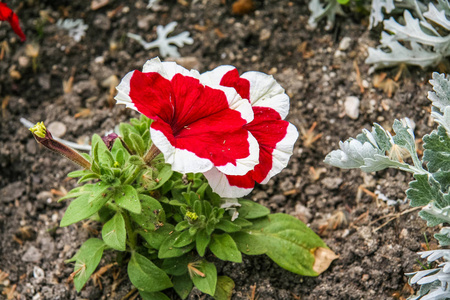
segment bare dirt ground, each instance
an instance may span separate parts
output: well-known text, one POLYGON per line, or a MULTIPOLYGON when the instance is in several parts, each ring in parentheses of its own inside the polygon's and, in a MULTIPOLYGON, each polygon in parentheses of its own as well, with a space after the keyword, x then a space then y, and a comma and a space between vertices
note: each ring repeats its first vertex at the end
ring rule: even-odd
MULTIPOLYGON (((98 10, 91 9, 91 1, 30 1, 9 1, 8 5, 16 10, 28 39, 22 44, 6 23, 0 24, 0 41, 6 42, 10 50, 0 60, 0 229, 0 281, 1 299, 121 299, 132 290, 124 269, 114 266, 101 277, 102 288, 93 280, 78 294, 67 280, 73 269, 63 262, 74 254, 85 239, 98 233, 96 223, 82 223, 63 228, 58 227, 67 203, 57 203, 58 197, 75 186, 76 180, 65 178, 76 166, 38 146, 29 131, 18 120, 23 117, 33 122, 63 122, 64 139, 83 142, 94 133, 102 135, 136 114, 122 106, 111 105, 112 94, 107 80, 112 74, 120 78, 129 71, 142 68, 145 61, 160 54, 158 49, 145 50, 136 42, 126 37, 127 31, 139 34, 149 41, 156 38, 156 25, 179 22, 174 34, 189 30, 195 43, 179 49, 182 56, 177 63, 203 72, 224 64, 235 65, 241 72, 255 70, 273 74, 291 97, 291 111, 287 119, 305 133, 297 143, 289 167, 266 185, 257 187, 249 197, 277 212, 292 214, 308 223, 340 257, 318 278, 302 277, 281 269, 265 256, 245 257, 242 264, 218 263, 218 271, 231 277, 236 283, 233 299, 403 299, 412 293, 404 273, 420 269, 415 252, 436 244, 432 237, 433 231, 405 204, 395 207, 376 200, 370 192, 378 191, 391 199, 404 199, 410 176, 394 169, 364 176, 360 171, 343 171, 323 164, 324 155, 338 147, 339 140, 344 140, 377 122, 389 129, 395 118, 410 117, 416 124, 416 136, 421 137, 430 130, 428 91, 431 72, 409 68, 409 76, 400 78, 397 91, 390 97, 384 92, 373 87, 373 75, 368 75, 369 66, 364 64, 368 46, 376 45, 379 32, 368 32, 364 16, 350 16, 338 19, 334 30, 307 30, 308 10, 306 1, 255 1, 255 10, 242 16, 231 14, 231 1, 163 1, 156 11, 146 9, 147 1, 113 1, 98 10), (55 24, 61 18, 82 18, 89 27, 84 38, 78 43, 55 24), (347 96, 355 96, 361 101, 357 118, 353 119, 345 114, 344 103, 347 96), (39 51, 34 72, 32 59, 26 55, 26 47, 30 45, 39 51), (356 66, 359 70, 362 83, 358 84, 356 66), (367 191, 356 197, 361 186, 367 191), (312 133, 307 131, 315 122, 316 126, 312 133), (313 137, 320 134, 319 138, 311 144, 313 137)), ((100 266, 108 265, 114 258, 107 255, 100 266)), ((194 291, 188 299, 206 299, 194 291)), ((392 78, 397 70, 390 70, 387 75, 392 78)))

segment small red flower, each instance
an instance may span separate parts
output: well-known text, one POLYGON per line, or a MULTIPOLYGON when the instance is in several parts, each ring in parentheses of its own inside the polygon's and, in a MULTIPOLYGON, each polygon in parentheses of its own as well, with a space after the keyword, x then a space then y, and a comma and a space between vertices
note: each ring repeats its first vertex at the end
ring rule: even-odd
POLYGON ((0 2, 0 21, 5 21, 9 22, 11 26, 14 31, 20 38, 22 42, 26 40, 26 37, 21 28, 19 23, 19 19, 17 15, 4 3, 0 2))
POLYGON ((221 85, 235 88, 240 95, 251 103, 254 113, 254 120, 244 126, 258 141, 260 151, 259 156, 259 164, 254 169, 242 176, 234 176, 225 174, 216 168, 204 173, 214 191, 224 197, 241 197, 250 193, 254 186, 255 182, 262 183, 267 183, 270 178, 278 173, 287 166, 289 159, 292 154, 294 144, 298 137, 297 129, 291 124, 284 120, 289 110, 289 98, 285 93, 283 88, 269 75, 259 72, 247 72, 240 76, 237 70, 231 66, 222 66, 201 75, 201 80, 207 84, 213 85, 218 83, 221 85))
POLYGON ((172 62, 162 62, 157 58, 148 61, 144 66, 143 71, 132 71, 125 76, 117 88, 118 94, 115 98, 119 104, 123 104, 138 111, 153 120, 150 130, 153 143, 163 154, 166 162, 172 165, 173 170, 183 173, 192 173, 205 172, 215 168, 226 175, 243 175, 254 169, 258 162, 259 150, 257 141, 244 126, 253 120, 254 115, 251 106, 247 100, 241 98, 234 88, 217 85, 205 85, 201 82, 199 73, 195 71, 189 71, 172 62))

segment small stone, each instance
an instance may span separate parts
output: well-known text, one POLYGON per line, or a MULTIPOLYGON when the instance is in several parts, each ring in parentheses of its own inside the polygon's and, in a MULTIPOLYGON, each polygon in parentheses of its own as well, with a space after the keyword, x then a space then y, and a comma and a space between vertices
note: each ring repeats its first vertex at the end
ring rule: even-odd
POLYGON ((264 41, 270 39, 271 35, 271 31, 267 29, 262 29, 260 33, 259 39, 260 41, 264 41))
POLYGON ((31 246, 24 254, 22 257, 22 261, 27 262, 38 262, 40 261, 42 257, 42 252, 41 254, 40 250, 33 246, 31 246))
POLYGON ((94 22, 94 26, 105 31, 109 30, 111 27, 111 22, 109 18, 106 15, 102 14, 97 14, 95 17, 94 22))
POLYGON ((45 276, 44 270, 41 268, 37 266, 34 266, 33 271, 33 277, 37 279, 38 279, 38 281, 42 280, 45 276))
POLYGON ((310 209, 300 203, 298 203, 295 205, 295 209, 294 216, 301 220, 301 221, 305 223, 309 223, 312 217, 312 214, 310 209))
POLYGON ((28 57, 24 56, 20 56, 18 59, 19 66, 23 68, 27 67, 29 65, 30 59, 28 57))
POLYGON ((278 204, 282 204, 285 203, 286 199, 286 197, 284 195, 280 194, 276 195, 273 195, 275 196, 271 197, 269 201, 272 202, 274 202, 278 204))
POLYGON ((349 37, 344 37, 341 41, 338 48, 340 49, 338 50, 344 51, 348 50, 349 46, 350 47, 352 39, 349 37))
POLYGON ((347 96, 344 103, 345 114, 350 118, 355 120, 359 117, 359 113, 360 101, 357 97, 353 96, 347 96))
POLYGON ((325 178, 321 181, 324 186, 328 189, 330 190, 334 190, 338 188, 342 184, 343 180, 342 178, 338 177, 332 178, 328 177, 326 178, 325 178))
POLYGON ((22 182, 15 182, 8 185, 1 189, 0 190, 0 201, 5 202, 10 202, 15 200, 22 196, 22 195, 25 191, 25 187, 22 182))
POLYGON ((47 126, 48 130, 52 135, 54 137, 58 137, 58 138, 62 137, 66 133, 67 129, 66 125, 60 122, 56 121, 54 121, 47 126))
POLYGON ((38 76, 38 82, 40 86, 41 86, 43 90, 49 90, 51 87, 51 83, 50 74, 42 74, 38 76))
POLYGON ((37 147, 36 146, 37 144, 35 140, 33 139, 29 139, 26 145, 26 149, 28 153, 33 155, 36 154, 37 147))

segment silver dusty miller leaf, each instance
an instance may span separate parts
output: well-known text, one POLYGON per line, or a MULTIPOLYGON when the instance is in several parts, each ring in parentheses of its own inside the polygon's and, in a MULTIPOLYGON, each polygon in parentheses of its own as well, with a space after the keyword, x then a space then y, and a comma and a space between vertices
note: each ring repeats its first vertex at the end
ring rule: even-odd
MULTIPOLYGON (((440 10, 434 5, 430 3, 426 12, 422 14, 420 8, 414 11, 420 16, 416 19, 409 10, 404 10, 403 16, 404 24, 401 24, 392 17, 388 20, 383 21, 384 28, 386 31, 382 33, 381 44, 376 48, 369 48, 369 55, 365 62, 368 64, 373 64, 375 68, 380 68, 389 67, 401 64, 415 65, 423 68, 437 64, 450 55, 450 35, 449 33, 450 21, 447 17, 450 13, 450 7, 448 2, 440 1, 440 10)), ((414 0, 407 0, 414 6, 419 7, 418 1, 414 0)))
POLYGON ((147 50, 158 47, 162 57, 170 57, 179 58, 180 56, 179 52, 177 51, 177 47, 182 47, 186 44, 193 44, 193 39, 188 35, 190 34, 187 30, 175 36, 168 37, 169 34, 174 31, 175 27, 177 26, 177 22, 171 22, 165 26, 159 25, 157 27, 157 39, 151 42, 147 42, 140 36, 136 34, 131 33, 127 33, 127 36, 137 41, 147 50))
POLYGON ((312 28, 316 28, 319 21, 326 17, 327 20, 325 29, 330 30, 333 28, 336 17, 337 14, 341 15, 345 15, 339 3, 335 0, 326 0, 326 4, 322 5, 319 0, 310 0, 308 7, 311 12, 311 15, 308 21, 308 25, 312 28))

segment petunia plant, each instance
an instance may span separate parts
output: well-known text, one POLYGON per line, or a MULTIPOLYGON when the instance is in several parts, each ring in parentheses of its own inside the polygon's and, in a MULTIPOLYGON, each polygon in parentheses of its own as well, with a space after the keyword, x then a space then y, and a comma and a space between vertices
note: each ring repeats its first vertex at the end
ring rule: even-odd
POLYGON ((39 143, 65 156, 84 168, 67 175, 78 179, 80 185, 59 200, 72 199, 61 221, 61 226, 67 226, 89 218, 102 223, 101 236, 89 238, 69 261, 74 263, 73 279, 77 292, 81 290, 97 267, 105 251, 116 251, 122 265, 126 267, 130 281, 138 289, 142 299, 169 299, 162 291, 172 287, 182 300, 186 298, 194 287, 216 299, 230 299, 234 285, 232 279, 224 275, 218 276, 214 262, 215 258, 232 262, 242 262, 242 254, 251 255, 265 254, 282 267, 294 273, 309 276, 316 276, 325 270, 336 256, 315 233, 295 217, 284 214, 271 214, 267 208, 255 202, 239 198, 250 193, 256 182, 263 184, 286 167, 298 134, 294 126, 284 119, 289 111, 289 98, 272 76, 257 72, 248 72, 240 75, 234 67, 223 66, 202 74, 194 70, 189 71, 172 62, 162 62, 156 57, 145 64, 142 72, 136 70, 125 75, 118 87, 117 102, 140 112, 141 117, 119 125, 119 134, 114 133, 102 138, 98 135, 93 135, 91 154, 81 154, 54 140, 43 124, 39 123, 30 129, 39 143))

